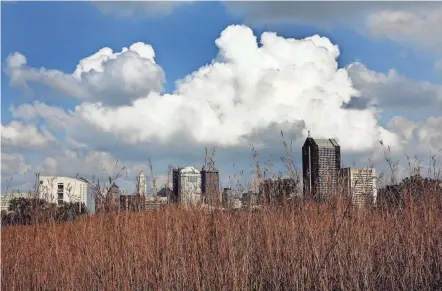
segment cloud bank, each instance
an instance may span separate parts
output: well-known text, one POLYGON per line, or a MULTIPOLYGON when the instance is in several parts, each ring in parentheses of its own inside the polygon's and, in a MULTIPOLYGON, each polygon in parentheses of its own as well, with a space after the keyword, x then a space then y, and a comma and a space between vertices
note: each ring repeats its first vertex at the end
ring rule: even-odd
POLYGON ((96 53, 79 61, 75 71, 69 74, 55 70, 43 68, 34 68, 28 67, 26 57, 17 51, 6 59, 6 72, 10 77, 10 85, 19 86, 29 90, 29 83, 41 83, 50 87, 69 97, 75 98, 82 101, 96 101, 115 106, 129 103, 133 100, 144 96, 150 92, 160 92, 166 77, 162 68, 155 63, 155 54, 153 48, 149 45, 139 42, 133 44, 128 48, 123 48, 121 52, 113 52, 112 49, 106 47, 101 49, 96 53))

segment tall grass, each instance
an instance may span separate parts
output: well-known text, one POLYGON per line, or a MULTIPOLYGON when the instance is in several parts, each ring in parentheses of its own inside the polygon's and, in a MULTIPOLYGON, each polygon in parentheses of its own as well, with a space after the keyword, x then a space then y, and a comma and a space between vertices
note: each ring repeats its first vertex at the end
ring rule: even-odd
POLYGON ((150 212, 105 214, 81 219, 73 223, 13 227, 2 230, 2 290, 263 290, 440 290, 442 286, 442 205, 440 197, 432 197, 417 205, 388 214, 368 209, 359 210, 350 208, 342 200, 323 205, 302 202, 252 211, 226 212, 216 211, 208 213, 196 209, 186 210, 173 206, 150 212))
MULTIPOLYGON (((411 200, 399 209, 353 208, 345 198, 334 199, 327 203, 317 204, 307 200, 293 199, 280 205, 268 205, 260 208, 236 211, 209 210, 202 208, 184 209, 176 205, 169 205, 154 211, 133 213, 119 212, 99 214, 93 217, 83 217, 73 222, 2 228, 1 264, 2 290, 373 290, 442 290, 442 196, 438 188, 423 186, 401 190, 421 199, 411 200)), ((296 172, 293 162, 288 158, 283 161, 295 176, 296 172)), ((261 177, 258 159, 256 174, 261 177)))

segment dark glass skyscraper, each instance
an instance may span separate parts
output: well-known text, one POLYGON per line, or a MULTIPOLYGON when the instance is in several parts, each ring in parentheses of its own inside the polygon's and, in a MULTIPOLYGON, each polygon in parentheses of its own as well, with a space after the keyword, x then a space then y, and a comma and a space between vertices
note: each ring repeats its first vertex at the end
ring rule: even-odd
POLYGON ((304 195, 310 195, 315 200, 319 202, 328 200, 329 196, 333 192, 338 181, 338 178, 341 161, 340 151, 340 147, 335 139, 315 139, 308 136, 302 148, 303 180, 304 195))

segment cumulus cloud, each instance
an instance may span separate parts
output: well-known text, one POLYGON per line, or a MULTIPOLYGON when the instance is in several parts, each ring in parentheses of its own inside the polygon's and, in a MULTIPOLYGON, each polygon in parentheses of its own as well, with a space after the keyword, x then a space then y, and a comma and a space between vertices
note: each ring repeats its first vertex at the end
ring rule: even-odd
POLYGON ((386 39, 411 46, 432 53, 438 60, 442 52, 442 40, 439 36, 442 32, 442 4, 438 2, 410 2, 388 1, 383 2, 343 1, 339 2, 327 1, 296 1, 290 2, 268 1, 266 2, 224 2, 231 13, 244 16, 247 22, 253 25, 287 22, 313 25, 328 28, 343 24, 361 33, 368 34, 374 37, 386 39))
POLYGON ((357 97, 358 93, 353 87, 346 70, 338 68, 336 59, 339 55, 339 48, 328 40, 317 35, 299 40, 282 38, 273 33, 263 33, 260 39, 260 47, 251 29, 245 26, 229 26, 216 41, 220 56, 209 65, 203 67, 177 83, 177 88, 174 94, 161 95, 153 93, 126 106, 113 108, 100 104, 85 103, 77 107, 77 113, 90 124, 105 132, 111 132, 130 143, 157 141, 167 142, 178 134, 186 134, 186 138, 200 144, 214 144, 226 147, 237 146, 247 142, 247 136, 256 131, 278 124, 303 122, 305 126, 302 132, 303 138, 309 128, 316 137, 336 137, 347 151, 369 150, 380 137, 381 131, 394 143, 394 137, 377 125, 376 113, 373 108, 362 110, 343 109, 342 105, 350 101, 351 97, 357 97))
POLYGON ((388 127, 393 131, 398 133, 403 141, 407 144, 409 151, 426 155, 434 155, 442 152, 442 133, 440 129, 442 126, 442 117, 430 117, 423 121, 411 121, 404 117, 396 116, 389 122, 388 127))
MULTIPOLYGON (((168 164, 202 164, 205 146, 217 146, 217 158, 223 165, 222 170, 227 172, 227 164, 236 163, 240 171, 251 160, 251 144, 269 152, 283 153, 280 134, 283 129, 287 139, 294 140, 296 156, 309 130, 316 138, 337 138, 344 154, 363 155, 364 159, 379 150, 379 139, 399 152, 412 142, 411 133, 420 131, 429 149, 435 150, 440 139, 431 131, 436 131, 440 121, 428 121, 423 125, 414 122, 396 119, 383 128, 378 121, 381 108, 402 106, 407 100, 414 109, 425 100, 434 107, 441 102, 440 87, 422 82, 414 82, 412 87, 405 87, 411 81, 393 71, 387 74, 377 73, 358 63, 340 69, 337 62, 340 53, 339 47, 326 38, 317 35, 303 39, 287 39, 270 32, 263 33, 258 39, 247 26, 228 26, 215 42, 219 49, 219 54, 214 60, 176 83, 176 90, 169 95, 151 90, 125 104, 118 105, 98 99, 87 99, 71 110, 50 106, 39 101, 10 108, 13 118, 21 124, 39 124, 43 122, 51 132, 63 131, 64 147, 30 169, 47 174, 82 175, 99 174, 102 169, 113 169, 116 160, 125 160, 120 164, 128 166, 131 184, 149 157, 160 167, 157 174, 164 176, 168 164), (416 96, 429 96, 418 104, 415 102, 416 96), (402 100, 392 93, 401 89, 402 100)), ((78 80, 91 73, 100 74, 104 85, 111 74, 105 75, 110 63, 126 52, 116 55, 111 51, 102 50, 90 57, 80 61, 74 74, 60 74, 78 80)), ((16 55, 10 61, 9 68, 21 68, 17 72, 35 72, 40 75, 42 70, 26 67, 25 59, 16 55)), ((143 44, 136 44, 135 49, 141 62, 153 55, 153 49, 143 44)), ((132 78, 134 65, 127 72, 128 78, 132 78)), ((15 80, 31 81, 19 74, 15 80)), ((89 83, 78 83, 80 88, 88 88, 89 83)))
POLYGON ((44 147, 48 146, 52 143, 56 142, 55 138, 47 129, 43 128, 39 129, 33 125, 23 123, 23 122, 13 120, 9 124, 1 125, 1 141, 3 147, 13 147, 19 149, 35 149, 44 147))
POLYGON ((82 101, 97 101, 114 106, 124 104, 128 104, 132 101, 153 92, 161 92, 165 78, 165 74, 161 67, 155 63, 155 52, 150 45, 138 42, 127 48, 123 48, 121 52, 114 52, 109 48, 102 48, 96 53, 81 60, 72 74, 67 74, 60 71, 43 68, 34 68, 27 66, 27 61, 25 56, 17 52, 9 56, 6 61, 6 72, 10 77, 10 85, 22 87, 29 89, 29 83, 40 83, 57 90, 68 96, 76 98, 82 101))
POLYGON ((415 81, 400 74, 396 70, 392 69, 387 73, 380 73, 369 69, 364 65, 360 63, 353 63, 348 66, 348 72, 355 88, 361 92, 361 98, 351 101, 351 105, 356 108, 363 108, 374 105, 383 109, 396 109, 407 108, 411 110, 423 109, 427 111, 431 110, 442 114, 442 86, 422 81, 415 81))
MULTIPOLYGON (((326 38, 316 35, 303 39, 286 39, 270 32, 262 33, 259 42, 251 29, 245 26, 234 25, 226 28, 215 42, 219 49, 219 55, 211 64, 203 67, 178 82, 174 94, 149 93, 130 104, 114 107, 98 102, 84 102, 71 112, 64 112, 59 109, 52 110, 43 104, 25 105, 11 109, 14 117, 30 120, 43 115, 54 126, 76 123, 83 133, 85 128, 117 137, 126 144, 149 143, 165 144, 174 140, 190 143, 230 147, 249 145, 251 137, 256 141, 260 132, 265 133, 271 127, 279 135, 279 129, 287 128, 287 124, 297 124, 297 138, 304 139, 309 128, 315 137, 333 137, 339 140, 345 151, 365 151, 371 149, 381 137, 395 145, 395 137, 377 124, 376 109, 371 107, 360 110, 342 108, 352 99, 359 98, 359 92, 354 89, 346 69, 338 67, 339 48, 326 38)), ((113 53, 102 51, 80 62, 72 77, 89 73, 92 67, 99 72, 106 70, 104 64, 113 53)), ((154 50, 150 49, 140 55, 151 55, 154 50)), ((139 46, 146 49, 146 45, 136 44, 130 48, 139 46)))

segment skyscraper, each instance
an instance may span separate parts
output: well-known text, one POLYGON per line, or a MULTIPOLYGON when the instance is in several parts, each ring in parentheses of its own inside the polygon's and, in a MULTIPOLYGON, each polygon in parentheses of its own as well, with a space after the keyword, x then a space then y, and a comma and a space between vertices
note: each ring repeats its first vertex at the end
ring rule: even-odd
POLYGON ((338 178, 341 161, 340 152, 340 147, 335 139, 315 139, 308 136, 302 148, 303 179, 304 189, 304 195, 312 195, 313 199, 319 202, 328 200, 329 196, 333 192, 338 181, 338 178))
POLYGON ((147 189, 147 183, 146 178, 143 171, 141 171, 141 172, 137 178, 137 194, 142 195, 146 195, 147 189))

